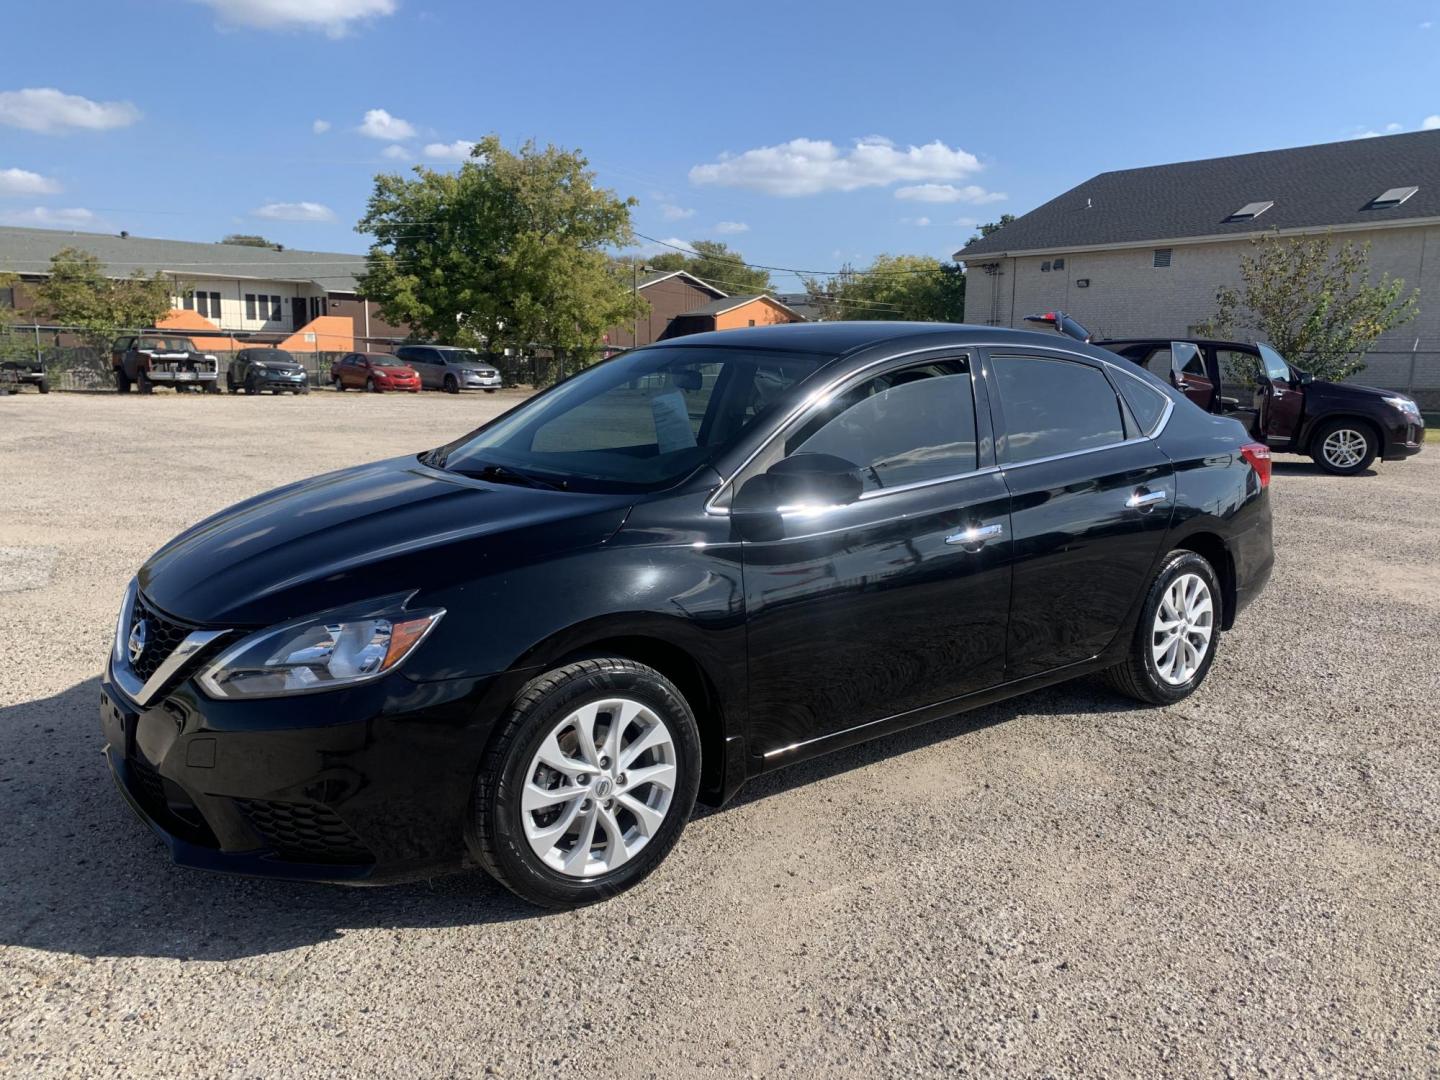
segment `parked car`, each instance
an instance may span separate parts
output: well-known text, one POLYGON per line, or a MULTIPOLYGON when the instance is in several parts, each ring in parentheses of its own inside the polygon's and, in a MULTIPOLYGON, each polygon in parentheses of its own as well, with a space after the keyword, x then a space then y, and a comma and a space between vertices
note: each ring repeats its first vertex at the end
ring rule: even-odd
POLYGON ((244 349, 236 354, 225 374, 228 392, 236 393, 242 390, 247 394, 257 394, 268 389, 276 394, 285 393, 304 394, 309 392, 308 375, 305 368, 287 351, 275 348, 244 349))
POLYGON ((333 362, 330 371, 332 383, 337 391, 355 387, 371 392, 398 390, 418 393, 421 388, 420 378, 415 370, 393 355, 378 353, 351 353, 333 362))
POLYGON ((50 387, 41 361, 30 359, 19 359, 0 362, 0 390, 17 391, 26 386, 34 386, 42 394, 48 394, 50 387))
POLYGON ((449 346, 425 345, 404 345, 395 349, 395 355, 413 367, 419 374, 423 388, 441 389, 449 393, 457 393, 464 389, 481 389, 490 394, 504 385, 499 370, 487 362, 475 351, 449 346))
POLYGON ((1096 343, 1149 369, 1172 384, 1205 410, 1242 419, 1253 435, 1277 451, 1308 455, 1325 471, 1338 475, 1354 475, 1368 468, 1377 456, 1386 461, 1400 461, 1423 450, 1424 422, 1417 404, 1403 394, 1365 386, 1319 380, 1295 367, 1268 344, 1194 338, 1182 340, 1117 340, 1096 343))
MULTIPOLYGON (((1417 403, 1403 394, 1378 388, 1319 380, 1290 364, 1269 344, 1197 338, 1145 338, 1096 341, 1096 345, 1121 355, 1169 382, 1205 411, 1241 420, 1254 437, 1276 451, 1308 455, 1325 471, 1338 475, 1354 475, 1367 469, 1377 456, 1387 461, 1400 461, 1423 450, 1424 422, 1417 403)), ((1063 312, 1049 312, 1027 320, 1052 326, 1069 336, 1090 340, 1083 327, 1063 312)))
POLYGON ((197 386, 207 392, 218 392, 218 359, 214 354, 201 352, 188 337, 161 332, 119 337, 112 346, 112 367, 119 392, 128 394, 133 386, 142 394, 151 393, 156 386, 171 386, 179 393, 197 386))
POLYGON ((320 476, 243 502, 190 528, 149 558, 125 593, 99 700, 107 757, 123 794, 182 864, 254 875, 374 883, 480 866, 531 902, 562 908, 606 898, 644 879, 674 846, 697 798, 719 805, 760 772, 1094 671, 1143 703, 1174 704, 1203 684, 1222 634, 1264 586, 1272 568, 1269 452, 1233 420, 1206 414, 1165 382, 1108 352, 1030 332, 930 324, 835 322, 702 333, 601 362, 445 446, 320 476))

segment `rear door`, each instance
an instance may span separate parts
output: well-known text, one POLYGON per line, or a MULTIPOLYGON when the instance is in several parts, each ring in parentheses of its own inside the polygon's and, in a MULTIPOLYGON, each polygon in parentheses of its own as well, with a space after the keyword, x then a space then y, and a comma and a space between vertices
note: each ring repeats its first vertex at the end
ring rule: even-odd
POLYGON ((1203 351, 1197 344, 1186 341, 1171 341, 1170 348, 1172 362, 1171 383, 1191 400, 1207 412, 1216 412, 1216 384, 1208 372, 1203 351))
POLYGON ((1141 595, 1169 524, 1175 497, 1174 467, 1154 441, 1140 433, 1101 363, 1089 358, 1028 348, 1021 350, 992 350, 986 366, 1000 465, 1011 499, 1013 577, 1006 671, 1007 680, 1026 678, 1092 658, 1110 644, 1141 595))
POLYGON ((983 398, 977 419, 971 355, 957 351, 923 361, 897 361, 856 377, 793 422, 736 478, 739 485, 790 455, 829 453, 856 464, 866 490, 851 504, 783 515, 783 536, 742 543, 748 636, 751 731, 759 753, 773 758, 808 742, 992 686, 1002 681, 1010 584, 1009 496, 995 466, 983 398))

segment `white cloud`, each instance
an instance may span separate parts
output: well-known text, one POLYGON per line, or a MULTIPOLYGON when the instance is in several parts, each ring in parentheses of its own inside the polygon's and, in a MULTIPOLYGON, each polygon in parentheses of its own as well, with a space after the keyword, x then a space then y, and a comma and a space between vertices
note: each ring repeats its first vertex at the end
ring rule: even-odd
POLYGON ((642 241, 625 249, 626 253, 642 257, 669 253, 681 248, 681 253, 694 254, 689 242, 675 237, 670 237, 660 242, 642 241))
POLYGON ((413 155, 409 149, 398 144, 393 144, 386 147, 382 152, 383 157, 391 160, 400 161, 407 161, 412 159, 413 155))
POLYGON ((319 135, 324 134, 330 130, 332 126, 328 120, 320 119, 315 119, 312 124, 312 130, 314 134, 319 135))
POLYGON ((134 104, 123 101, 99 102, 51 88, 29 88, 16 91, 0 92, 0 123, 44 134, 62 133, 68 130, 103 130, 129 126, 137 121, 141 114, 134 104))
POLYGON ((438 161, 461 162, 470 160, 475 143, 467 140, 457 140, 451 143, 429 143, 424 148, 424 153, 427 158, 438 161))
POLYGON ((924 216, 911 218, 907 217, 900 219, 901 224, 917 226, 918 227, 928 227, 931 223, 931 218, 924 216))
POLYGON ((388 141, 399 141, 413 137, 417 132, 411 123, 393 116, 386 109, 371 109, 366 112, 362 123, 357 130, 362 134, 372 138, 388 141))
POLYGON ((396 0, 194 0, 209 7, 227 24, 262 29, 284 29, 291 28, 320 30, 332 37, 341 37, 358 21, 394 14, 397 7, 396 0))
POLYGON ((1440 114, 1434 114, 1426 117, 1421 124, 1422 130, 1431 130, 1440 129, 1440 114))
POLYGON ((1351 136, 1351 138, 1358 139, 1365 139, 1381 137, 1383 133, 1379 131, 1371 129, 1361 131, 1351 136))
POLYGON ((1435 24, 1431 21, 1424 21, 1419 24, 1419 29, 1426 31, 1430 30, 1435 24))
POLYGON ((1385 127, 1385 133, 1395 133, 1403 130, 1403 125, 1397 122, 1390 122, 1385 127))
POLYGON ((686 208, 667 203, 660 206, 662 218, 667 221, 674 221, 687 219, 693 217, 696 212, 694 209, 686 208))
POLYGON ((747 188, 774 195, 795 196, 831 191, 848 191, 906 181, 958 180, 980 170, 981 164, 973 154, 938 141, 902 149, 881 136, 867 136, 845 151, 829 141, 799 138, 774 146, 751 149, 738 155, 724 154, 714 163, 693 166, 688 175, 693 184, 747 188))
POLYGON ((0 169, 0 196, 48 195, 57 193, 62 189, 57 182, 34 172, 18 168, 0 169))
POLYGON ((83 208, 50 208, 37 206, 26 210, 0 213, 0 223, 18 226, 53 227, 76 227, 95 224, 97 220, 93 211, 83 208))
POLYGON ((294 203, 278 202, 268 203, 252 211, 254 217, 277 221, 300 222, 329 222, 335 219, 335 213, 325 205, 313 202, 303 201, 294 203))
POLYGON ((727 221, 720 221, 714 227, 714 232, 723 235, 730 235, 744 233, 749 231, 750 227, 747 223, 727 221))
POLYGON ((896 199, 933 203, 947 203, 962 202, 981 204, 1002 201, 1009 197, 1004 193, 988 191, 977 185, 956 186, 949 184, 926 183, 919 185, 900 187, 894 192, 896 199))

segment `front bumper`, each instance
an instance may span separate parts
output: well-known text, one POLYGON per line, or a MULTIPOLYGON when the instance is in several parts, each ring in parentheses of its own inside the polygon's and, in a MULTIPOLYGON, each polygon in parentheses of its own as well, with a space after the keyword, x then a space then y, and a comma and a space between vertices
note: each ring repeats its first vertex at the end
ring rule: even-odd
POLYGON ((270 373, 262 375, 257 373, 256 384, 259 388, 267 390, 302 390, 308 388, 308 378, 304 373, 293 375, 282 373, 270 373))
POLYGON ((494 390, 502 388, 503 379, 497 374, 493 376, 475 375, 467 375, 461 384, 463 388, 494 390))
POLYGON ((178 865, 237 874, 353 884, 376 884, 413 879, 463 869, 469 862, 464 840, 471 790, 489 728, 476 708, 489 679, 417 684, 398 673, 374 683, 326 694, 245 702, 211 701, 188 679, 149 708, 139 708, 120 690, 107 667, 101 686, 100 715, 106 755, 116 783, 130 808, 159 835, 178 865))
POLYGON ((1419 453, 1424 448, 1425 432, 1424 421, 1422 417, 1406 413, 1399 422, 1392 424, 1387 432, 1382 460, 1388 461, 1401 460, 1419 453))

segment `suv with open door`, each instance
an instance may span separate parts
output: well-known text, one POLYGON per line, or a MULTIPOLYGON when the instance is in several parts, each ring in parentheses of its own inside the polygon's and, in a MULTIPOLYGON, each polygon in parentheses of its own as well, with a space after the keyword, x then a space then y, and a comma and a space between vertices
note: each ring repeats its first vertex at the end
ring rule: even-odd
MULTIPOLYGON (((1317 379, 1289 364, 1281 354, 1267 344, 1195 338, 1108 339, 1092 343, 1126 358, 1165 380, 1206 411, 1242 420, 1253 436, 1276 451, 1310 455, 1323 470, 1338 475, 1354 475, 1366 469, 1375 459, 1400 460, 1420 452, 1424 442, 1424 422, 1416 402, 1394 391, 1317 379)), ((1049 312, 1026 320, 1050 325, 1068 336, 1090 340, 1076 320, 1062 312, 1049 312)))

